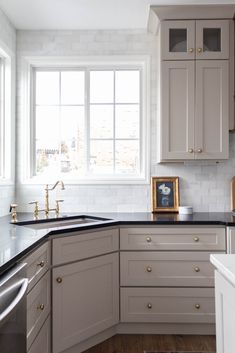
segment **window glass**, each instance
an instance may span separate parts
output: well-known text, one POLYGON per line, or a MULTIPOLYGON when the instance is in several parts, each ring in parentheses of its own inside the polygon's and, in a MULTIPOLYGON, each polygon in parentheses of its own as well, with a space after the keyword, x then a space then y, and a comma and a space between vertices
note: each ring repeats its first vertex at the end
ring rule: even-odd
POLYGON ((35 91, 34 112, 35 123, 34 140, 35 162, 34 171, 37 176, 50 176, 58 173, 68 177, 81 179, 107 176, 111 178, 120 175, 140 176, 140 162, 141 149, 140 128, 141 124, 140 105, 140 79, 141 71, 137 69, 123 69, 94 70, 87 68, 82 70, 56 69, 35 69, 35 91))

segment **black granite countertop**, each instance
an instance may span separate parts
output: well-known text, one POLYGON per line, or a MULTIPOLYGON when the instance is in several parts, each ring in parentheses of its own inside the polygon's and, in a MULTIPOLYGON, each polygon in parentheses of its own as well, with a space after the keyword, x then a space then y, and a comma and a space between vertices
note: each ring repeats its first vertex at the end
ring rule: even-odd
MULTIPOLYGON (((27 227, 11 224, 11 216, 0 217, 0 273, 2 273, 13 265, 34 248, 45 241, 49 236, 74 231, 84 230, 110 226, 119 225, 131 225, 135 224, 142 225, 210 225, 235 226, 235 217, 230 213, 195 213, 192 215, 166 214, 153 214, 149 212, 142 213, 136 212, 138 213, 90 213, 91 216, 106 218, 107 220, 103 222, 98 222, 60 228, 35 230, 27 227)), ((18 221, 28 221, 32 220, 32 213, 18 213, 18 221)), ((62 215, 64 217, 72 217, 76 215, 71 213, 72 214, 62 215)))

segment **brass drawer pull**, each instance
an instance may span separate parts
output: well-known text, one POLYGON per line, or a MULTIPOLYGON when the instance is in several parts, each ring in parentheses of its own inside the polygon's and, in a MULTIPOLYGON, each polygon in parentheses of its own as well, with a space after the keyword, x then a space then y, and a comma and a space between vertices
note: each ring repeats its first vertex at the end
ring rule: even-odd
POLYGON ((192 239, 196 242, 198 242, 199 241, 199 237, 196 236, 192 239))
POLYGON ((41 305, 38 305, 37 309, 40 309, 42 312, 44 310, 45 306, 44 304, 39 304, 41 305))
POLYGON ((203 51, 203 49, 201 48, 199 48, 197 49, 198 53, 202 53, 203 51))
POLYGON ((60 277, 59 276, 56 280, 59 284, 62 283, 62 278, 60 277))
POLYGON ((146 240, 149 244, 152 240, 150 236, 147 236, 146 239, 146 240))
POLYGON ((188 152, 191 153, 195 152, 194 151, 192 148, 189 148, 188 152))
POLYGON ((193 48, 189 48, 188 51, 189 53, 193 53, 194 49, 193 48))
POLYGON ((148 303, 147 306, 148 309, 152 309, 152 304, 150 303, 148 303))
POLYGON ((200 272, 200 269, 197 265, 194 269, 195 272, 200 272))
POLYGON ((152 267, 151 266, 147 266, 146 271, 150 273, 151 271, 152 273, 152 267))
POLYGON ((45 263, 46 262, 42 261, 36 265, 39 266, 42 268, 44 267, 45 263))
POLYGON ((200 309, 200 304, 195 304, 195 308, 198 309, 200 309))

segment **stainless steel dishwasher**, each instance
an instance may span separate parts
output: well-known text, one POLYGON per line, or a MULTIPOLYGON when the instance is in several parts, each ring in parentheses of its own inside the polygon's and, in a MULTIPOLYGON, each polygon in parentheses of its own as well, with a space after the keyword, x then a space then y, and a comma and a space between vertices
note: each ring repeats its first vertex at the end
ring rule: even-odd
POLYGON ((16 266, 7 272, 0 276, 0 353, 26 353, 26 295, 28 283, 28 280, 25 276, 26 264, 21 264, 16 266))

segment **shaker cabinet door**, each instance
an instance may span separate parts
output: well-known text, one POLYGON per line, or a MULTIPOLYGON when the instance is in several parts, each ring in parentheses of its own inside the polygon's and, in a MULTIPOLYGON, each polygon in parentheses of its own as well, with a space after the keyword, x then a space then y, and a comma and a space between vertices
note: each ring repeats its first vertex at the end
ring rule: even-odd
POLYGON ((193 60, 195 57, 195 21, 164 21, 161 25, 161 60, 193 60))
POLYGON ((116 324, 119 319, 119 286, 118 263, 118 254, 115 253, 58 267, 53 269, 53 353, 61 352, 116 324))
POLYGON ((196 54, 196 58, 201 60, 210 59, 229 59, 229 20, 197 20, 196 23, 196 49, 195 47, 196 54))
POLYGON ((196 94, 195 117, 195 159, 224 159, 228 158, 229 140, 229 65, 227 61, 223 60, 204 60, 196 62, 196 94))
POLYGON ((161 92, 161 119, 160 136, 159 136, 161 143, 160 160, 173 160, 177 159, 188 160, 194 159, 194 123, 195 71, 195 66, 193 61, 166 61, 162 63, 161 92))

